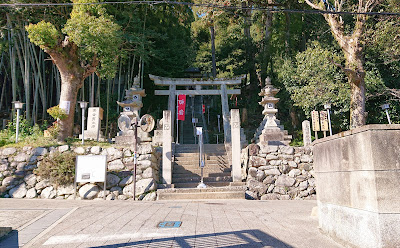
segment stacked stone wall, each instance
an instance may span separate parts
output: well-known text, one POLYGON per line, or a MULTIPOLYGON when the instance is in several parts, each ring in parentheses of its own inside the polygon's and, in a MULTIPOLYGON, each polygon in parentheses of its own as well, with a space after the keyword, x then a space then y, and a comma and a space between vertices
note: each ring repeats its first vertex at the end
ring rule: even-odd
MULTIPOLYGON (((106 196, 106 200, 124 200, 133 198, 133 176, 134 164, 133 149, 117 147, 102 147, 98 146, 86 147, 75 147, 64 145, 63 146, 46 148, 42 147, 4 148, 0 150, 0 196, 8 198, 35 198, 58 199, 73 199, 74 189, 73 184, 61 186, 53 185, 49 180, 42 178, 33 172, 38 167, 45 156, 49 156, 56 151, 63 153, 68 151, 72 151, 79 155, 107 155, 106 196)), ((161 150, 156 149, 150 144, 143 144, 138 146, 138 160, 136 182, 136 197, 142 200, 156 200, 156 195, 157 183, 159 180, 159 172, 161 156, 161 150)), ((83 183, 77 185, 77 199, 100 199, 104 197, 103 187, 103 183, 83 183)))
POLYGON ((315 180, 314 176, 312 147, 306 147, 276 146, 272 145, 266 146, 260 146, 253 144, 242 150, 242 164, 245 171, 244 175, 246 178, 247 186, 246 199, 277 200, 304 199, 316 199, 315 180))

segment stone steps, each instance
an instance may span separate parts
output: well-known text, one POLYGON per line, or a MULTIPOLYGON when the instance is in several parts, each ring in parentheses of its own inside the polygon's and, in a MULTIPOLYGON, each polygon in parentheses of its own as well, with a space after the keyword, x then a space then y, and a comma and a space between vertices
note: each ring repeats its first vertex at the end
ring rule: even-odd
MULTIPOLYGON (((195 156, 179 156, 174 158, 174 161, 178 163, 185 162, 190 162, 199 161, 199 155, 195 156)), ((205 159, 205 161, 208 162, 221 162, 226 163, 229 161, 227 157, 225 156, 207 156, 206 154, 205 159)))
MULTIPOLYGON (((181 168, 194 168, 199 167, 199 161, 186 161, 184 162, 178 162, 180 163, 175 162, 174 167, 181 168)), ((228 166, 227 163, 219 161, 205 161, 205 169, 212 168, 221 168, 219 167, 225 168, 229 168, 225 166, 228 166)))
MULTIPOLYGON (((231 176, 231 172, 212 172, 210 173, 204 173, 204 176, 211 177, 227 177, 231 176)), ((176 179, 188 177, 188 173, 175 173, 174 175, 174 179, 176 179)), ((196 174, 193 175, 196 175, 199 179, 200 177, 200 176, 196 174)))
MULTIPOLYGON (((188 174, 188 176, 192 176, 193 174, 200 175, 201 171, 201 168, 198 167, 194 168, 179 168, 179 167, 173 169, 173 174, 188 174)), ((223 172, 229 173, 231 172, 231 168, 214 168, 210 169, 203 169, 203 171, 204 175, 212 173, 225 173, 223 172)))
MULTIPOLYGON (((173 182, 175 188, 196 188, 199 184, 200 180, 196 182, 181 182, 177 183, 173 182)), ((225 187, 230 185, 230 181, 223 181, 221 182, 204 182, 207 186, 208 187, 214 188, 217 187, 225 187)))
MULTIPOLYGON (((231 170, 228 157, 227 157, 224 145, 212 145, 206 144, 204 146, 205 154, 205 166, 203 169, 203 180, 207 187, 212 188, 208 191, 170 191, 166 192, 162 191, 159 199, 238 199, 244 199, 244 191, 231 191, 227 190, 218 192, 214 189, 230 186, 232 181, 231 170)), ((190 144, 192 145, 179 145, 175 146, 174 162, 173 171, 172 183, 175 189, 196 189, 201 179, 201 169, 199 166, 199 160, 198 145, 190 144)))
MULTIPOLYGON (((199 149, 199 148, 198 144, 183 144, 181 145, 176 145, 175 148, 175 152, 178 153, 198 153, 199 149)), ((225 153, 225 145, 221 144, 204 144, 204 151, 205 153, 210 152, 216 152, 225 153)))
MULTIPOLYGON (((198 183, 201 179, 201 177, 196 175, 196 176, 189 177, 175 178, 173 183, 175 184, 178 183, 185 183, 196 182, 198 183)), ((203 178, 203 180, 205 183, 210 182, 229 182, 231 181, 231 177, 230 175, 228 176, 216 177, 212 177, 208 176, 203 178)))
POLYGON ((229 187, 209 188, 199 189, 195 188, 189 189, 178 188, 162 189, 157 190, 157 200, 186 200, 209 199, 245 199, 245 187, 241 186, 227 186, 229 187))

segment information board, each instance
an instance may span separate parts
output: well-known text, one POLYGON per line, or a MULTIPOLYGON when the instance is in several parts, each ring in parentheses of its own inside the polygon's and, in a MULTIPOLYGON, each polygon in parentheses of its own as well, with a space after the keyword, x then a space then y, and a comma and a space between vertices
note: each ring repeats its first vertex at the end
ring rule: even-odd
POLYGON ((76 156, 76 170, 75 176, 76 182, 106 182, 106 168, 107 170, 106 155, 91 155, 89 156, 76 156))
POLYGON ((327 111, 320 111, 320 119, 321 127, 321 131, 329 131, 328 116, 328 115, 327 111))
POLYGON ((319 116, 319 115, 318 111, 313 111, 311 112, 312 122, 312 130, 315 131, 320 131, 319 116))

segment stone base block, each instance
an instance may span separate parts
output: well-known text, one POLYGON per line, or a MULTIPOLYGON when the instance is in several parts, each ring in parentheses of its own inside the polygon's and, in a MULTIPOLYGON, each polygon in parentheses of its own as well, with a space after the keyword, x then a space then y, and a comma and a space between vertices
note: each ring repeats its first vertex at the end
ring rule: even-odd
POLYGON ((323 203, 318 200, 318 206, 319 210, 318 214, 319 218, 319 223, 321 230, 334 239, 343 242, 347 245, 366 248, 387 247, 400 247, 400 214, 396 213, 389 214, 372 212, 360 209, 351 208, 333 204, 323 203))
POLYGON ((135 140, 134 136, 125 135, 123 136, 116 136, 115 139, 115 143, 121 145, 133 145, 135 144, 135 140))
POLYGON ((367 125, 355 129, 314 141, 314 168, 316 176, 317 194, 319 209, 319 221, 321 229, 331 236, 356 247, 400 247, 400 191, 399 187, 400 181, 400 125, 367 125))
MULTIPOLYGON (((102 132, 99 133, 99 134, 85 130, 84 132, 84 136, 85 140, 93 140, 97 141, 97 139, 100 141, 105 141, 105 138, 102 132)), ((80 139, 82 139, 82 135, 80 133, 79 138, 80 139)))

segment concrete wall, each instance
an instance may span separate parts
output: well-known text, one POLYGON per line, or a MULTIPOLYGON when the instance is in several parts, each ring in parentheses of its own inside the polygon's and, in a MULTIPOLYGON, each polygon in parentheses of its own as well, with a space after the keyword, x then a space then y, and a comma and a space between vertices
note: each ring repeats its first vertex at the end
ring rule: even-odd
POLYGON ((331 236, 357 247, 400 247, 400 125, 368 125, 363 127, 331 136, 314 142, 314 167, 317 183, 317 196, 319 211, 319 223, 322 230, 331 236))

